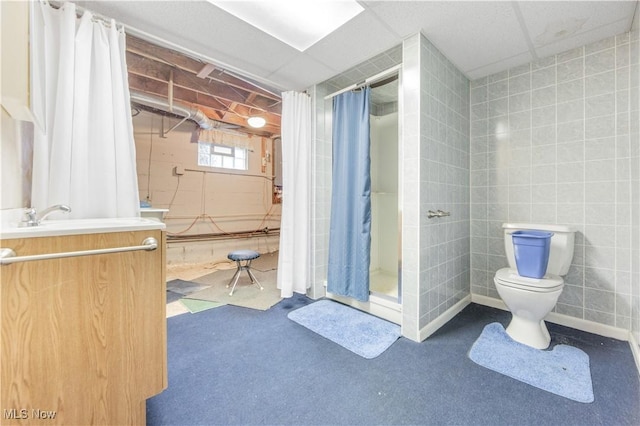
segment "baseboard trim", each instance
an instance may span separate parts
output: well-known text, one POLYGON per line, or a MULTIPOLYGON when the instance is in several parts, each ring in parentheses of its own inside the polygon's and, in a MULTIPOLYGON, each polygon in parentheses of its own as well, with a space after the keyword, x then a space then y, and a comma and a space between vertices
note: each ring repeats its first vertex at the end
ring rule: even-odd
MULTIPOLYGON (((591 333, 624 341, 629 341, 629 330, 623 329, 565 315, 552 312, 545 317, 545 321, 591 333)), ((502 300, 480 295, 473 294, 471 298, 471 302, 504 310, 508 310, 506 306, 502 300)))
POLYGON ((628 337, 629 344, 631 348, 631 351, 633 355, 639 375, 640 375, 640 348, 638 340, 637 342, 632 332, 629 332, 629 339, 628 337))
POLYGON ((472 300, 471 295, 467 295, 467 296, 460 300, 441 315, 421 329, 420 329, 419 333, 420 341, 424 341, 426 339, 449 321, 470 304, 472 300))
POLYGON ((471 294, 471 302, 474 303, 499 309, 506 311, 508 311, 508 309, 502 300, 486 296, 475 294, 471 294))

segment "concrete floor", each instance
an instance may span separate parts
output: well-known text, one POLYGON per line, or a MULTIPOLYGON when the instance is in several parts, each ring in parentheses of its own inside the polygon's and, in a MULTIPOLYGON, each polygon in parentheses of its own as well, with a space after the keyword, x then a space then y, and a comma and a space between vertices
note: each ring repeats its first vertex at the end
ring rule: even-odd
MULTIPOLYGON (((167 265, 166 278, 167 282, 176 279, 187 281, 192 281, 209 274, 217 272, 236 268, 236 262, 230 261, 218 262, 193 263, 173 265, 167 265)), ((261 271, 277 269, 278 259, 278 251, 274 252, 261 254, 260 258, 257 259, 252 262, 252 268, 261 271)), ((167 318, 190 312, 179 300, 167 303, 166 309, 167 313, 167 318)))

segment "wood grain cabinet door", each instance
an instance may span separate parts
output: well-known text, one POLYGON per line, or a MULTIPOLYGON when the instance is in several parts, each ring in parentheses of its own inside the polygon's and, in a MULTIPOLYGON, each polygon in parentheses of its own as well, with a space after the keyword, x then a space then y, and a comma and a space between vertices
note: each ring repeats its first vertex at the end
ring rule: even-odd
POLYGON ((20 256, 140 245, 146 237, 155 237, 159 243, 158 249, 151 251, 136 251, 24 262, 0 266, 1 370, 1 424, 145 424, 145 400, 166 388, 165 234, 157 230, 9 240, 1 240, 1 248, 11 248, 20 256))

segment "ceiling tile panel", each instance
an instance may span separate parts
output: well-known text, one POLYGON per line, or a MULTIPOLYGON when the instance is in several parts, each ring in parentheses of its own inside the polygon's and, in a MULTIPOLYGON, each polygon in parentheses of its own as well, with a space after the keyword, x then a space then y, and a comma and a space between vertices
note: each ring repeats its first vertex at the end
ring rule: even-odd
POLYGON ((314 84, 309 81, 320 82, 328 78, 327 76, 335 75, 337 71, 330 68, 319 62, 307 55, 300 55, 295 57, 292 61, 288 62, 278 70, 268 75, 267 78, 279 87, 288 88, 285 90, 305 90, 314 84))
POLYGON ((396 36, 391 32, 370 12, 366 11, 353 18, 347 25, 343 26, 308 49, 305 53, 332 69, 341 72, 382 52, 400 43, 396 36))
POLYGON ((529 49, 524 35, 511 4, 507 2, 413 2, 409 5, 400 7, 391 1, 372 10, 389 24, 393 30, 404 36, 412 35, 411 29, 418 27, 427 38, 449 59, 464 72, 524 53, 529 49))
MULTIPOLYGON (((539 48, 548 44, 556 44, 575 35, 586 33, 615 22, 620 26, 613 32, 620 33, 629 30, 632 18, 636 5, 635 1, 586 2, 578 1, 563 1, 561 2, 518 2, 528 32, 535 47, 539 48)), ((571 43, 565 44, 574 47, 571 43)))
POLYGON ((576 46, 581 46, 590 44, 612 36, 624 33, 627 31, 622 30, 626 20, 623 20, 616 22, 593 29, 589 31, 582 32, 575 35, 544 46, 536 49, 539 58, 560 53, 572 49, 576 46))

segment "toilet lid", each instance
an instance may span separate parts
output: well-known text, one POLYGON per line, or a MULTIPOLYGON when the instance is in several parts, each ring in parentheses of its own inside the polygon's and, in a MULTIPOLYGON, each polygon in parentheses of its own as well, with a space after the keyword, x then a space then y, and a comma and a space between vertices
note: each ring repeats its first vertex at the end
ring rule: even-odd
POLYGON ((517 270, 508 268, 504 268, 497 271, 494 280, 499 283, 506 286, 532 291, 537 291, 542 292, 555 290, 563 286, 564 282, 563 278, 557 275, 549 274, 545 275, 542 279, 523 277, 517 274, 517 270))

